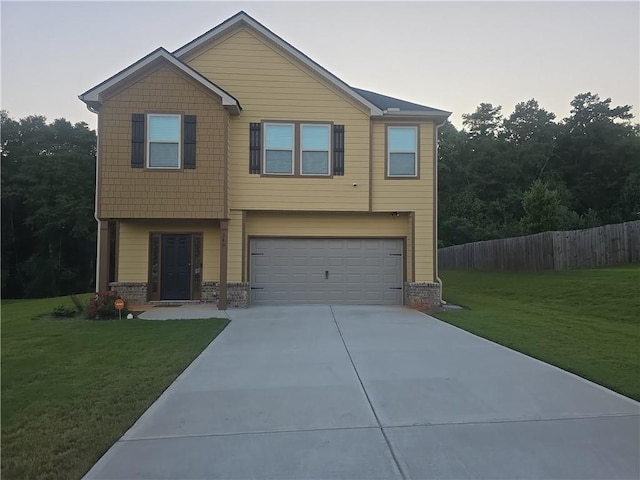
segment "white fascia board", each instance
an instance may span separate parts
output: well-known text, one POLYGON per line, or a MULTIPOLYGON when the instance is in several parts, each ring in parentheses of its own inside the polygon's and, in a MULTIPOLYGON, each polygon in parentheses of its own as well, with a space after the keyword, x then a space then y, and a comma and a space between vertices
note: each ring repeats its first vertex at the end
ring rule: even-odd
POLYGON ((211 30, 195 40, 174 51, 172 54, 179 58, 187 54, 212 38, 221 34, 239 23, 243 21, 262 34, 271 40, 288 53, 307 66, 342 91, 370 109, 371 116, 383 116, 383 111, 379 108, 355 92, 351 87, 334 75, 268 29, 248 15, 242 11, 240 13, 211 30))
POLYGON ((451 114, 451 112, 443 111, 432 112, 426 111, 397 110, 391 111, 385 110, 384 112, 384 116, 389 117, 399 116, 402 117, 410 116, 415 117, 431 117, 448 118, 451 114))
POLYGON ((124 80, 128 77, 143 69, 152 63, 161 58, 169 62, 184 73, 212 91, 222 99, 222 105, 229 108, 234 114, 239 114, 240 110, 240 106, 237 100, 203 76, 180 61, 164 49, 160 48, 129 67, 123 70, 109 79, 90 90, 80 95, 79 98, 88 105, 101 103, 101 94, 108 89, 116 85, 124 80))

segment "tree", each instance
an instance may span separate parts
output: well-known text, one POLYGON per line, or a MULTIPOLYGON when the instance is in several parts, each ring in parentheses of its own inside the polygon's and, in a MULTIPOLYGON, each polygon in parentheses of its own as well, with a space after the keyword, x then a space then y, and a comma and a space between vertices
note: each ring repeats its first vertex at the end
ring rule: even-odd
POLYGON ((463 115, 464 130, 459 131, 447 123, 440 129, 439 192, 439 241, 441 246, 556 229, 584 228, 640 218, 640 126, 631 124, 630 106, 612 106, 609 98, 602 100, 597 94, 585 93, 576 96, 571 103, 571 115, 559 123, 555 121, 555 115, 541 107, 535 99, 518 103, 512 113, 502 121, 501 108, 488 103, 479 104, 474 113, 463 115))
POLYGON ((640 174, 640 139, 637 128, 630 124, 631 117, 630 106, 611 107, 611 99, 600 100, 599 95, 588 93, 577 95, 571 103, 572 108, 570 117, 565 118, 559 133, 558 144, 554 161, 554 170, 567 186, 575 200, 572 206, 580 215, 590 210, 594 210, 607 222, 635 219, 628 216, 632 206, 620 205, 619 198, 627 179, 634 174, 640 174))
POLYGON ((48 125, 44 117, 34 115, 15 122, 3 111, 1 115, 2 141, 2 258, 3 280, 2 293, 4 297, 47 296, 89 291, 94 277, 95 240, 96 224, 93 214, 96 142, 95 132, 82 123, 72 124, 61 118, 48 125))
POLYGON ((569 209, 566 193, 558 189, 554 189, 540 180, 536 180, 528 191, 524 194, 522 202, 524 214, 520 221, 522 233, 527 234, 539 233, 545 231, 575 229, 581 227, 579 215, 569 209))
POLYGON ((502 138, 509 144, 510 156, 519 167, 519 185, 523 187, 542 177, 551 158, 555 152, 558 127, 554 120, 556 115, 540 107, 535 99, 517 104, 512 114, 504 120, 503 125, 502 138))
POLYGON ((602 123, 607 124, 617 123, 619 120, 627 121, 632 119, 631 106, 628 105, 611 108, 611 98, 601 100, 598 94, 594 94, 589 92, 578 94, 570 103, 572 109, 570 110, 571 116, 564 119, 567 126, 573 131, 577 130, 586 131, 590 125, 602 123))
POLYGON ((505 139, 510 142, 517 145, 521 145, 531 141, 541 142, 546 141, 553 140, 555 133, 555 125, 554 120, 556 115, 540 107, 538 103, 535 99, 531 99, 525 102, 521 102, 516 105, 513 113, 503 121, 503 134, 505 139))
POLYGON ((499 132, 502 120, 501 110, 501 106, 494 107, 491 103, 481 103, 473 114, 462 114, 463 124, 468 130, 470 137, 495 137, 499 132))

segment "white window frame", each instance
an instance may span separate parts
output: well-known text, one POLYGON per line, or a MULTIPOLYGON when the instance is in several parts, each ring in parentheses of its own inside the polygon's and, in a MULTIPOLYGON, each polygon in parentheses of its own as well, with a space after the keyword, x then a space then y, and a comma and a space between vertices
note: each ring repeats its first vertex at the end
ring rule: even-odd
POLYGON ((173 170, 177 170, 182 168, 182 134, 183 136, 182 127, 183 123, 181 114, 147 113, 146 124, 145 146, 146 152, 146 168, 164 170, 168 169, 173 170), (151 120, 152 117, 178 117, 178 161, 177 166, 151 166, 150 149, 150 143, 160 143, 173 144, 177 142, 152 142, 150 138, 151 120))
POLYGON ((302 123, 298 125, 299 131, 300 144, 299 155, 299 172, 301 176, 330 176, 332 169, 332 125, 328 123, 302 123), (328 133, 328 146, 326 150, 308 149, 303 150, 303 126, 327 127, 328 133), (327 173, 303 173, 302 169, 303 165, 303 151, 312 152, 327 152, 327 173))
POLYGON ((291 176, 295 175, 296 168, 296 124, 293 122, 266 122, 263 124, 262 155, 263 160, 262 165, 262 171, 263 175, 284 176, 291 176), (267 149, 267 130, 269 125, 278 126, 290 126, 292 130, 292 142, 291 149, 267 149), (267 172, 267 150, 276 151, 291 151, 291 173, 279 172, 267 172))
POLYGON ((417 125, 388 125, 387 128, 387 177, 392 178, 417 178, 418 174, 419 154, 418 150, 419 140, 418 142, 419 134, 419 129, 417 125), (390 131, 393 129, 401 130, 410 129, 415 132, 415 141, 413 150, 391 150, 390 141, 390 131), (409 175, 393 174, 391 172, 391 153, 414 153, 414 173, 409 175))

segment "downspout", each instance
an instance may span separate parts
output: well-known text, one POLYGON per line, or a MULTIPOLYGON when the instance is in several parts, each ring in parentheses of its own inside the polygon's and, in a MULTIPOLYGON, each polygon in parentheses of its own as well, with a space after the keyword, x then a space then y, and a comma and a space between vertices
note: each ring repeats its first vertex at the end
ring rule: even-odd
POLYGON ((434 162, 435 162, 434 180, 435 198, 434 197, 435 207, 434 211, 435 215, 434 224, 435 228, 434 235, 434 243, 435 253, 434 257, 435 263, 435 278, 440 287, 439 290, 439 299, 440 305, 446 305, 446 302, 442 299, 443 283, 439 276, 438 257, 438 200, 439 196, 438 173, 438 159, 439 137, 438 129, 446 123, 447 119, 445 118, 440 124, 436 124, 435 133, 435 143, 436 145, 434 162))
MULTIPOLYGON (((100 145, 100 138, 99 134, 100 130, 100 115, 96 109, 87 104, 87 109, 98 116, 98 126, 96 134, 97 139, 96 150, 95 177, 94 211, 94 218, 98 225, 97 231, 96 254, 96 266, 95 289, 98 293, 100 284, 100 266, 101 238, 100 220, 98 217, 98 189, 99 167, 100 145)), ((78 97, 82 100, 81 96, 78 97)))

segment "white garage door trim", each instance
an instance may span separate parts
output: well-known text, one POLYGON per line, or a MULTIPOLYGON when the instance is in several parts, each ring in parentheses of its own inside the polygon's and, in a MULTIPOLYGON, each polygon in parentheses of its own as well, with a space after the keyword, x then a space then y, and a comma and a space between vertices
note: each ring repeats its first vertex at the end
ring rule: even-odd
POLYGON ((380 304, 401 305, 403 300, 404 238, 350 238, 262 237, 251 237, 249 241, 250 247, 250 304, 255 305, 321 304, 380 304))

